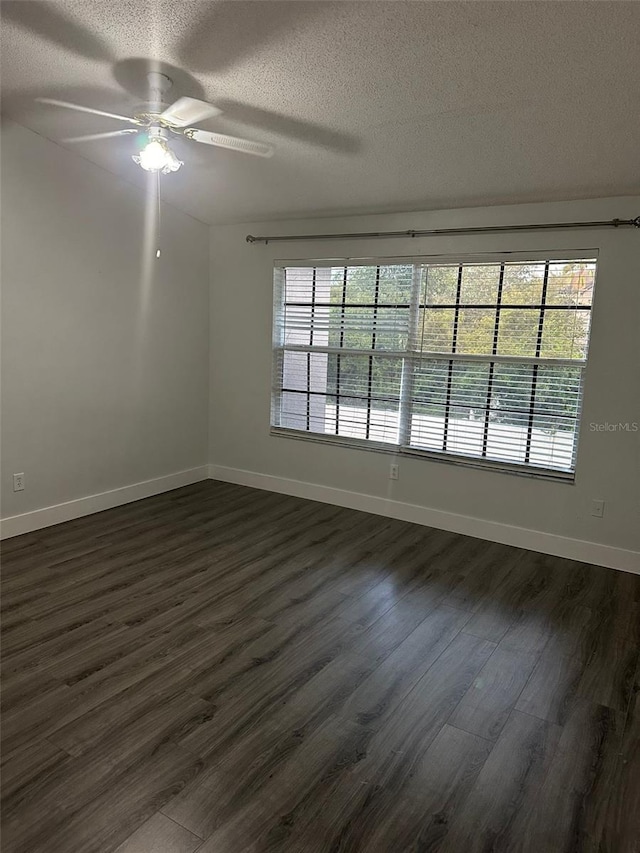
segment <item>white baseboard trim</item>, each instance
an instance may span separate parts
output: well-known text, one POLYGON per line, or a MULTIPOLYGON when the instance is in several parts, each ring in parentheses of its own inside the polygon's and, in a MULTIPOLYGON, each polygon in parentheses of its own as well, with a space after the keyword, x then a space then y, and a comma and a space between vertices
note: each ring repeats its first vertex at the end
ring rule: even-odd
POLYGON ((445 530, 538 552, 640 574, 640 553, 615 547, 443 511, 379 497, 291 479, 210 464, 135 484, 2 519, 0 523, 0 539, 5 539, 132 502, 209 478, 345 507, 445 530))
POLYGON ((2 519, 0 523, 0 539, 8 538, 132 502, 199 481, 207 479, 209 475, 209 465, 198 467, 101 493, 81 498, 2 519))
POLYGON ((209 478, 327 503, 445 530, 538 552, 633 573, 640 574, 640 553, 615 547, 457 514, 369 495, 311 483, 217 465, 209 465, 209 478))

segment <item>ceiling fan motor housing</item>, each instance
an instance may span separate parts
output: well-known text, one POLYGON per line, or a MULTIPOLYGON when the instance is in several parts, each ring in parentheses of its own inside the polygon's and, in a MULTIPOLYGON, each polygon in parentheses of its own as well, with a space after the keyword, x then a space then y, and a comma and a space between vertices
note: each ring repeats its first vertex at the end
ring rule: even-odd
POLYGON ((167 140, 169 137, 168 131, 164 128, 160 126, 156 125, 152 125, 147 128, 146 133, 149 141, 156 139, 167 140))

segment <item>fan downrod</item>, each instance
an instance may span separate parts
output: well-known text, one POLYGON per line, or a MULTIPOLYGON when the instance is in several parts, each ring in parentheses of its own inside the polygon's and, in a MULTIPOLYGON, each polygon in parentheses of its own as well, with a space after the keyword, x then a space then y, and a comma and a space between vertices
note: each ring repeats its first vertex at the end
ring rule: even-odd
POLYGON ((160 108, 165 102, 165 96, 173 85, 173 81, 166 75, 160 72, 155 71, 147 72, 147 79, 149 86, 149 105, 151 108, 150 112, 162 112, 160 108))

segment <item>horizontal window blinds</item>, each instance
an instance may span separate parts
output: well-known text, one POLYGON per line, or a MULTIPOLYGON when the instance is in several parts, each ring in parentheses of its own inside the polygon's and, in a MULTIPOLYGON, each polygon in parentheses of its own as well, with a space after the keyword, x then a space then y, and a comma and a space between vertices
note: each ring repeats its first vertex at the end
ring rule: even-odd
POLYGON ((275 269, 274 355, 272 424, 276 429, 354 442, 459 458, 537 468, 567 474, 574 471, 584 367, 586 362, 596 263, 594 258, 561 260, 426 263, 377 263, 339 266, 285 266, 275 269))

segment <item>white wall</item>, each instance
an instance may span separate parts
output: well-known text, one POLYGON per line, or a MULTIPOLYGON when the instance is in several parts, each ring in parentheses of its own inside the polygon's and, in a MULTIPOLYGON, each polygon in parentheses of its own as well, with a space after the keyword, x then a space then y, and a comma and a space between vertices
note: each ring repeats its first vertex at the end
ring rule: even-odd
MULTIPOLYGON (((640 432, 590 432, 589 423, 640 421, 639 343, 640 299, 640 231, 595 230, 370 241, 333 241, 248 245, 246 233, 301 233, 418 228, 629 217, 640 213, 640 199, 633 198, 215 227, 211 228, 163 204, 162 257, 145 254, 145 193, 14 123, 4 125, 2 136, 2 517, 11 517, 122 488, 112 502, 143 495, 126 487, 161 477, 158 488, 179 484, 168 475, 199 470, 209 460, 213 475, 323 498, 563 554, 562 540, 595 544, 579 551, 596 561, 630 567, 640 543, 640 432), (333 258, 494 251, 540 251, 599 249, 599 266, 576 482, 571 485, 402 457, 398 482, 388 480, 389 455, 269 436, 273 259, 333 258), (605 518, 592 519, 589 506, 593 497, 606 500, 605 518), (12 492, 12 473, 25 472, 26 490, 12 492), (627 556, 609 558, 602 549, 622 549, 627 556), (540 532, 527 540, 520 528, 540 532)), ((78 512, 102 507, 94 501, 78 512)), ((46 514, 40 524, 60 519, 46 514)))
MULTIPOLYGON (((393 230, 636 217, 640 212, 639 197, 603 200, 313 220, 213 227, 211 237, 211 372, 210 452, 215 476, 282 489, 403 515, 395 503, 353 501, 343 493, 298 487, 292 480, 414 505, 409 517, 511 541, 554 552, 564 552, 561 538, 634 551, 640 548, 640 432, 592 432, 589 423, 640 422, 640 333, 640 230, 599 229, 387 240, 299 242, 248 245, 245 235, 393 230), (431 461, 400 458, 400 480, 388 481, 390 455, 269 436, 273 259, 297 259, 513 251, 559 250, 600 250, 581 434, 575 484, 552 482, 431 461), (542 532, 550 537, 510 536, 503 525, 542 532), (606 500, 605 518, 591 517, 591 501, 595 498, 606 500), (488 522, 456 521, 454 515, 488 522), (432 509, 421 514, 414 506, 432 509)), ((603 548, 564 548, 565 555, 588 555, 594 562, 617 563, 603 548)), ((640 568, 636 554, 621 555, 621 568, 640 568)))
POLYGON ((74 154, 15 124, 6 123, 2 133, 2 514, 3 518, 202 466, 207 462, 208 375, 209 227, 165 204, 162 209, 162 255, 156 261, 151 246, 144 260, 145 193, 74 154), (25 473, 26 489, 12 492, 12 473, 25 473))

